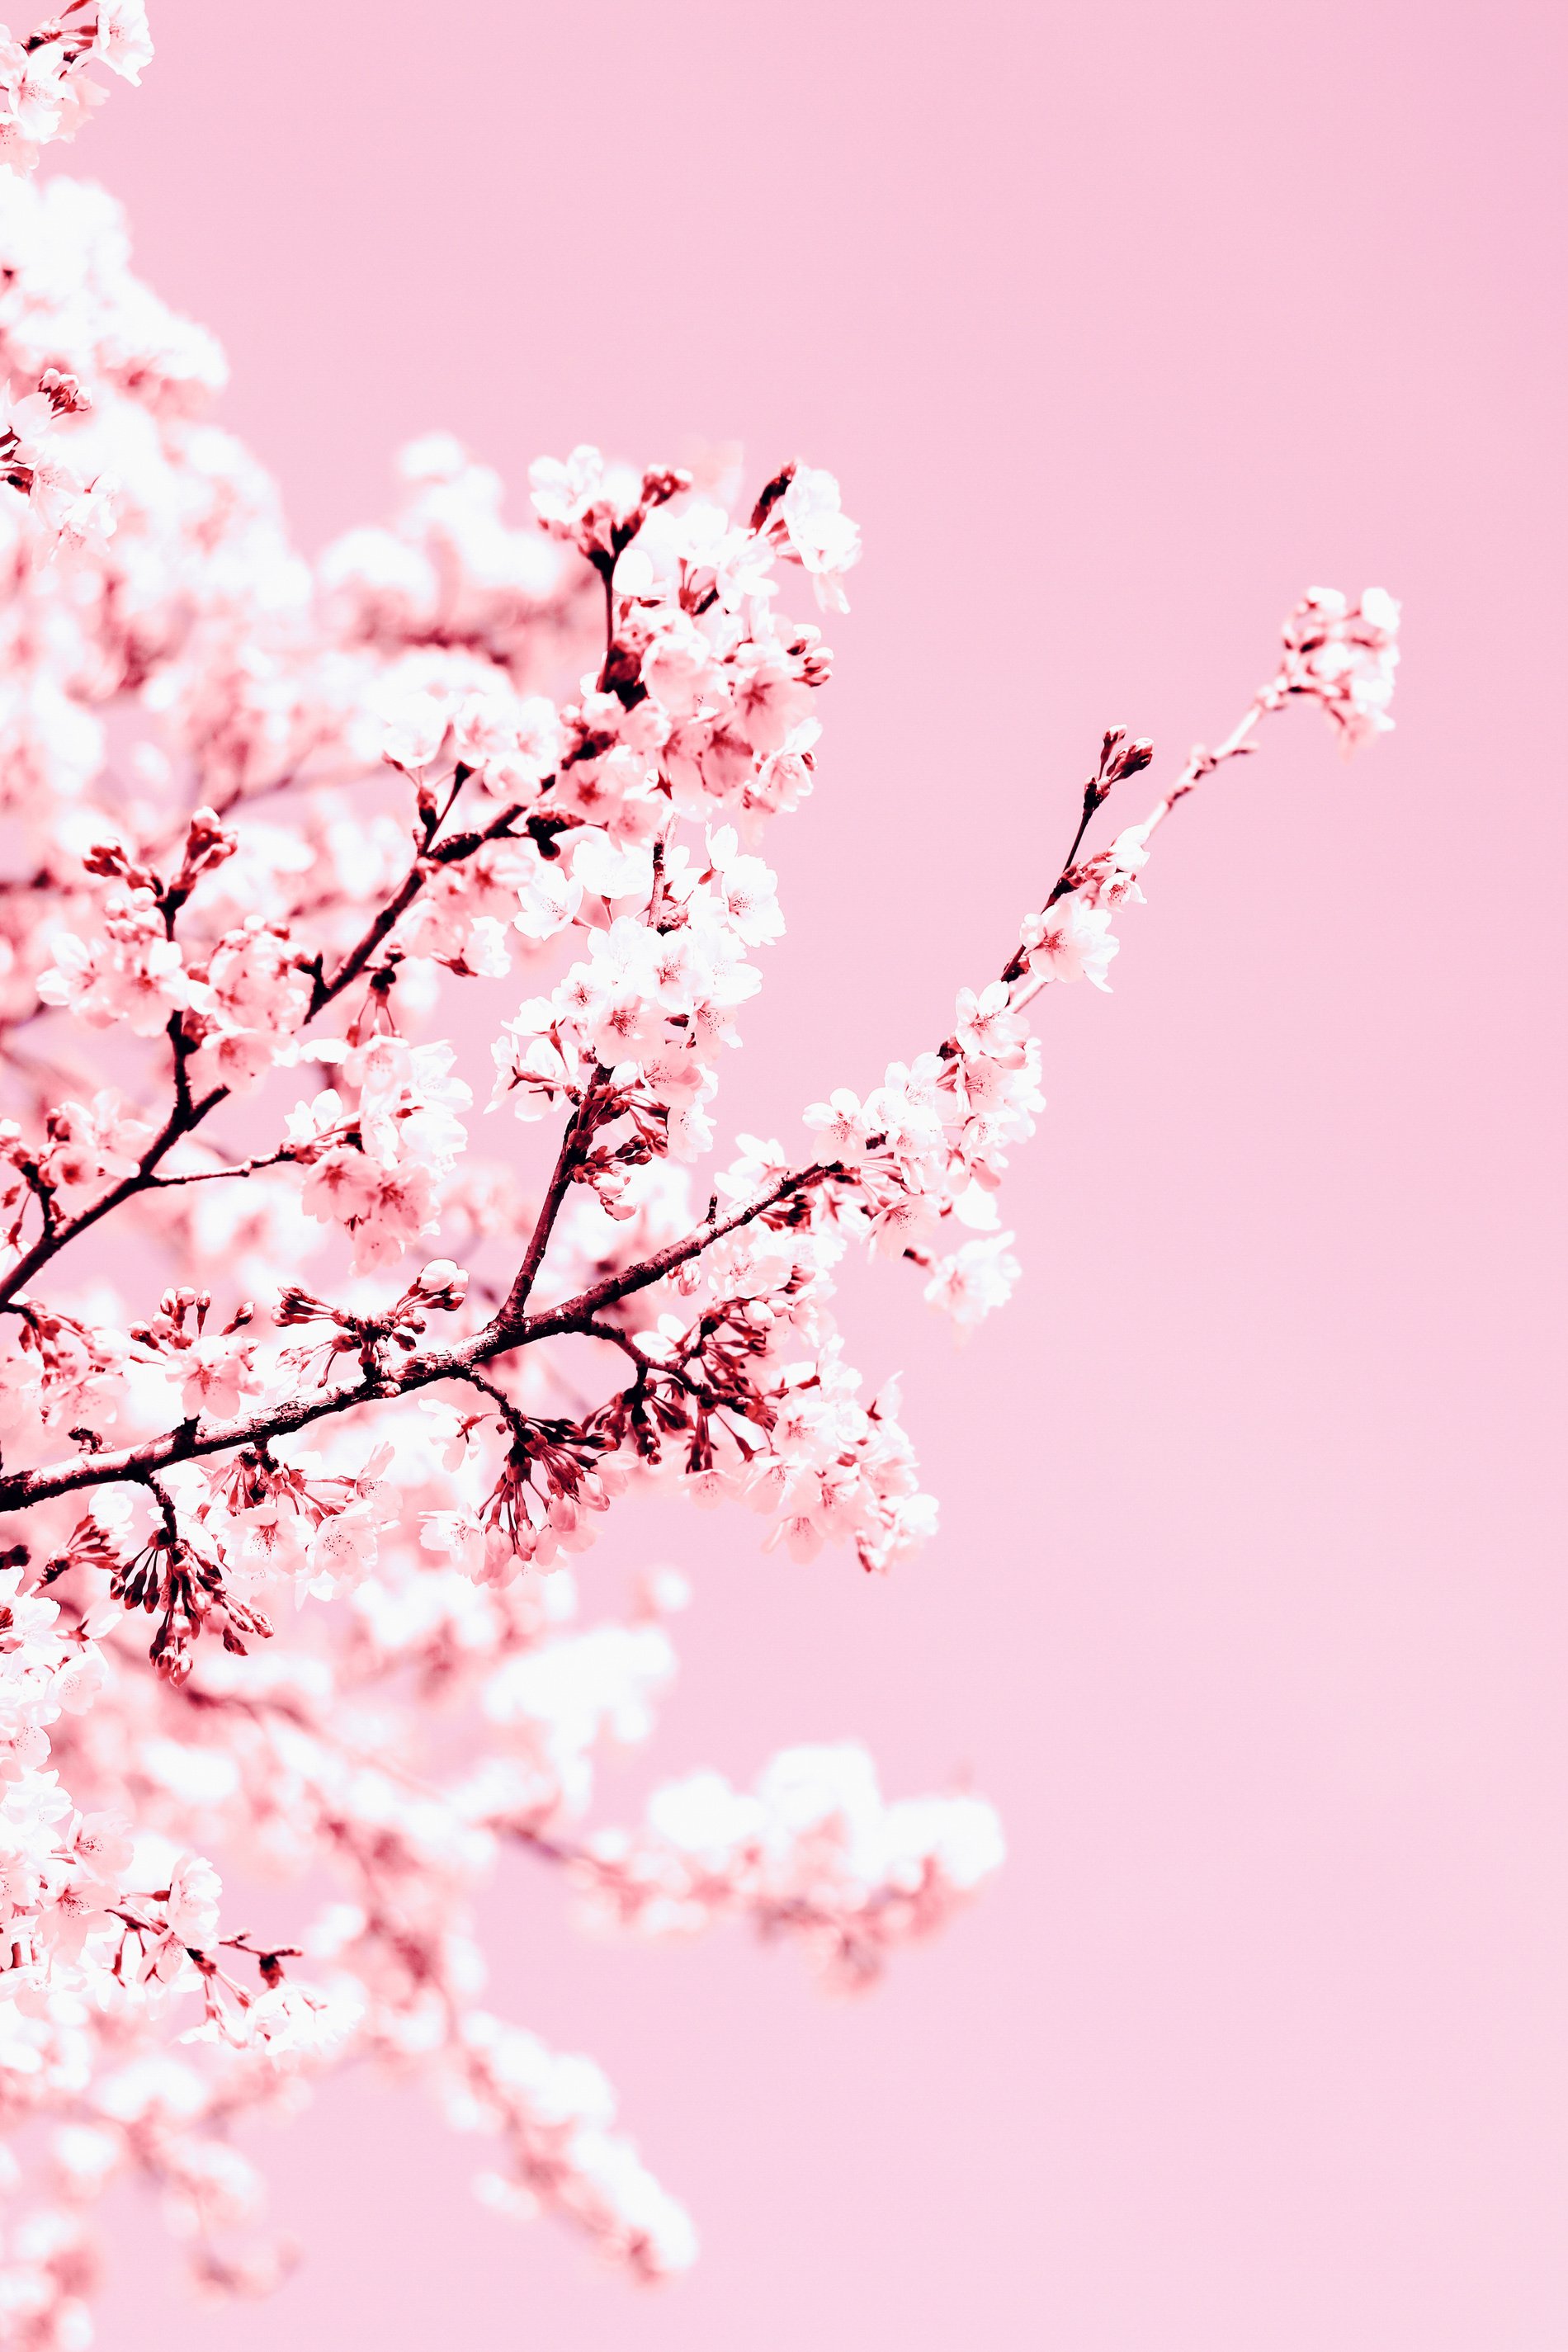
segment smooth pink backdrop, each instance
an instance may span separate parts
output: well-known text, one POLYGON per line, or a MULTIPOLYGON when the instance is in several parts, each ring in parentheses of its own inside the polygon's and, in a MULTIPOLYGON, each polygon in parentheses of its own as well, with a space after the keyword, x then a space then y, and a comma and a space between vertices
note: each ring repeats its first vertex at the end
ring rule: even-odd
POLYGON ((1010 1192, 1027 1285, 962 1359, 897 1275, 851 1286, 856 1357, 874 1374, 900 1362, 944 1534, 891 1583, 756 1557, 751 1522, 649 1515, 587 1564, 613 1592, 639 1551, 681 1557, 701 1587, 658 1759, 748 1772, 781 1741, 863 1733, 904 1790, 968 1769, 1005 1810, 1013 1859, 994 1896, 862 2006, 825 2005, 789 1959, 726 1942, 667 1955, 585 1948, 562 1924, 556 1890, 518 1867, 491 1908, 499 2006, 607 2063, 644 2152, 699 2216, 703 2264, 675 2292, 636 2294, 547 2227, 517 2233, 468 2201, 479 2158, 412 2098, 356 2085, 265 2154, 311 2260, 281 2305, 207 2316, 186 2303, 158 2230, 127 2208, 106 2343, 120 2351, 528 2343, 617 2352, 1040 2347, 1096 2352, 1554 2352, 1568 2342, 1568 1664, 1560 1524, 1563 34, 1546 7, 1100 0, 1096 7, 663 5, 154 4, 158 60, 68 159, 129 199, 143 271, 225 339, 236 376, 224 413, 278 471, 305 542, 385 509, 395 445, 441 423, 509 473, 585 437, 637 458, 742 436, 758 473, 795 450, 836 469, 866 534, 815 802, 776 837, 791 927, 722 1097, 732 1125, 790 1132, 793 1107, 939 1034, 954 985, 994 969, 1026 895, 1054 870, 1097 731, 1117 719, 1155 735, 1167 762, 1227 725, 1270 660, 1276 621, 1307 582, 1384 583, 1408 600, 1398 735, 1347 770, 1309 712, 1170 828, 1105 999, 1065 992, 1046 1012, 1049 1118, 1010 1192))

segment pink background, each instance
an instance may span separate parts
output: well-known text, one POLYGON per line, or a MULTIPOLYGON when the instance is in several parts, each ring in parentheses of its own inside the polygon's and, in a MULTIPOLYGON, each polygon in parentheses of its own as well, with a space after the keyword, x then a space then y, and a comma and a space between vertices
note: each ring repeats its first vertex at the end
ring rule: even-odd
POLYGON ((1346 771, 1311 712, 1171 827, 1106 998, 1062 993, 1045 1020, 1050 1116, 1010 1195, 1027 1286, 963 1359, 897 1276, 853 1284, 855 1353, 872 1374, 901 1363, 944 1534, 891 1583, 756 1557, 750 1521, 649 1517, 589 1563, 611 1591, 649 1548, 691 1564, 701 1588, 658 1760, 749 1772, 781 1741, 863 1733, 900 1790, 967 1769, 1005 1810, 1013 1860, 995 1895, 865 2005, 825 2005, 789 1958, 725 1941, 672 1955, 584 1948, 521 1865, 493 1906, 498 2006, 607 2063, 646 2156, 698 2214, 706 2255, 689 2284, 639 2295, 547 2227, 518 2234, 468 2200, 480 2144, 451 2140, 421 2103, 360 2084, 264 2155, 313 2258, 281 2305, 206 2317, 185 2303, 158 2230, 128 2214, 109 2345, 534 2344, 663 2352, 1046 2345, 1091 2352, 1557 2352, 1568 2338, 1568 1932, 1564 1610, 1552 1462, 1559 1424, 1558 1028, 1545 1029, 1562 918, 1562 724, 1546 714, 1562 648, 1562 32, 1548 7, 1100 0, 1094 7, 580 4, 157 1, 158 61, 70 159, 130 200, 144 272, 224 337, 237 376, 225 413, 278 470, 306 542, 385 508, 395 444, 442 423, 509 473, 583 436, 638 458, 742 436, 757 473, 796 450, 837 470, 868 543, 829 702, 823 790, 777 842, 791 925, 722 1100, 732 1123, 793 1133, 793 1107, 939 1034, 955 983, 994 970, 1026 895, 1055 869, 1097 730, 1116 719, 1154 734, 1167 763, 1228 724, 1270 660, 1276 621, 1307 582, 1384 583, 1408 600, 1398 735, 1346 771))

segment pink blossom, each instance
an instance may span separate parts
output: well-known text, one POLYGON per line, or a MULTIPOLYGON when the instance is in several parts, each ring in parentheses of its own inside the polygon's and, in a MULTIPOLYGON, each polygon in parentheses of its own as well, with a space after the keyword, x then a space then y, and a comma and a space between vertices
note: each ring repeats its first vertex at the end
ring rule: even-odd
POLYGON ((1283 681, 1288 691, 1308 694, 1320 702, 1339 732, 1346 754, 1394 727, 1388 712, 1398 659, 1399 604, 1382 588, 1366 589, 1355 605, 1339 590, 1311 588, 1286 625, 1283 681))
POLYGON ((180 1861, 171 1875, 164 1906, 170 1930, 184 1943, 204 1946, 216 1938, 222 1884, 211 1864, 200 1857, 186 1855, 180 1861))
POLYGON ((376 1564, 379 1548, 379 1523, 370 1508, 353 1508, 331 1514, 322 1520, 310 1544, 307 1566, 309 1588, 320 1597, 328 1598, 354 1590, 376 1564))
POLYGON ((102 935, 87 944, 71 933, 59 934, 52 942, 56 963, 40 973, 36 987, 44 1003, 65 1007, 92 1027, 107 1027, 124 1021, 137 1036, 153 1037, 166 1026, 171 1015, 192 1003, 192 989, 179 942, 164 937, 145 895, 140 893, 110 912, 102 935))
POLYGON ((106 1180, 133 1175, 153 1131, 149 1122, 127 1114, 118 1090, 105 1087, 95 1094, 89 1107, 68 1100, 52 1108, 48 1120, 50 1145, 42 1167, 47 1179, 60 1193, 92 1190, 106 1180))
POLYGON ((699 712, 705 700, 717 704, 724 691, 713 645, 701 630, 684 615, 677 614, 653 636, 641 664, 640 679, 659 707, 674 718, 691 718, 699 712))
POLYGON ((980 993, 963 988, 957 997, 954 1034, 958 1044, 968 1056, 987 1056, 1000 1063, 1015 1057, 1024 1025, 1011 1011, 1011 989, 1005 982, 990 982, 980 993))
POLYGON ((251 2001, 245 2016, 246 2039, 250 2047, 262 2050, 279 2064, 301 2058, 317 2062, 335 2055, 353 2032, 363 2014, 363 2003, 351 1989, 325 1995, 287 1979, 261 1992, 251 2001))
POLYGON ((98 26, 92 51, 109 68, 129 82, 139 83, 142 69, 153 56, 143 0, 95 0, 98 26))
POLYGON ((1087 977, 1098 989, 1108 990, 1107 970, 1121 943, 1110 935, 1111 908, 1091 903, 1076 889, 1060 898, 1042 914, 1027 918, 1022 933, 1031 970, 1044 979, 1070 982, 1087 977))
POLYGON ((237 1419, 245 1398, 258 1393, 252 1349, 227 1336, 196 1339, 179 1362, 183 1381, 183 1403, 186 1413, 216 1420, 237 1419))
POLYGON ((853 1162, 862 1156, 872 1125, 858 1098, 848 1088, 837 1088, 826 1102, 811 1105, 804 1114, 804 1123, 819 1137, 819 1150, 826 1159, 853 1162))
POLYGON ((1017 1260, 1011 1255, 1012 1233, 1001 1233, 967 1241, 955 1252, 939 1261, 936 1270, 923 1293, 927 1302, 951 1317, 957 1338, 963 1339, 990 1313, 1009 1302, 1021 1273, 1017 1260))
POLYGON ((826 610, 842 612, 848 610, 841 578, 858 560, 861 551, 858 528, 841 511, 839 487, 831 474, 810 468, 798 468, 784 493, 781 506, 791 551, 812 576, 819 604, 826 610))

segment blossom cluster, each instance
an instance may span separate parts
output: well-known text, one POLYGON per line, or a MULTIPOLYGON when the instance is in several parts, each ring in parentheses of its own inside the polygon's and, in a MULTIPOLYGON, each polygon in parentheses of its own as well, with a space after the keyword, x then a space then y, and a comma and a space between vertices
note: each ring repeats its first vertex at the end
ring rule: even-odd
POLYGON ((963 1794, 883 1803, 872 1759, 862 1747, 849 1744, 784 1751, 765 1769, 753 1793, 738 1793, 720 1773, 702 1771, 658 1790, 638 1832, 601 1830, 572 1863, 589 1919, 657 1937, 688 1936, 728 1916, 750 1920, 765 1935, 794 1937, 822 1972, 851 1987, 877 1976, 896 1944, 932 1930, 1001 1864, 1003 1851, 996 1817, 985 1801, 963 1794))
POLYGON ((108 93, 85 69, 93 60, 133 84, 153 54, 142 0, 69 0, 60 16, 21 41, 0 26, 0 160, 14 172, 29 172, 36 166, 41 148, 54 140, 69 141, 108 93))
POLYGON ((837 1546, 879 1573, 905 1563, 936 1529, 894 1379, 863 1377, 836 1318, 836 1282, 851 1255, 912 1266, 926 1300, 968 1339, 1022 1279, 998 1194, 1044 1108, 1036 1000, 1058 982, 1103 990, 1159 824, 1273 712, 1311 698, 1350 746, 1384 729, 1397 641, 1392 600, 1310 593, 1239 725, 1098 846, 1089 826, 1151 765, 1153 747, 1117 728, 1103 736, 1062 864, 1003 920, 996 968, 955 989, 951 1026, 855 1089, 830 1068, 789 1137, 722 1136, 719 1078, 785 926, 767 838, 816 786, 820 697, 861 542, 830 474, 791 462, 739 507, 712 466, 618 466, 587 446, 534 465, 521 520, 495 475, 439 433, 405 451, 394 518, 304 558, 255 458, 212 417, 223 355, 133 276, 121 213, 100 190, 25 173, 93 103, 95 62, 133 81, 151 54, 139 0, 77 0, 26 42, 0 33, 0 2128, 12 2135, 0 2347, 86 2344, 93 2200, 127 2173, 150 2181, 204 2284, 257 2293, 288 2270, 237 2130, 351 2060, 423 2080, 453 2124, 492 2141, 479 2190, 500 2212, 552 2211, 640 2276, 685 2267, 693 2227, 636 2152, 602 2074, 486 2008, 479 1894, 498 1868, 552 1871, 595 1930, 661 1938, 742 1920, 847 1987, 948 1922, 1001 1864, 997 1817, 969 1792, 886 1800, 859 1746, 787 1749, 745 1791, 710 1770, 659 1787, 634 1825, 596 1816, 600 1751, 648 1738, 671 1674, 682 1578, 654 1570, 618 1606, 580 1562, 628 1497, 733 1507, 791 1559, 837 1546), (220 1873, 274 1888, 264 1933, 235 1930, 220 1873))

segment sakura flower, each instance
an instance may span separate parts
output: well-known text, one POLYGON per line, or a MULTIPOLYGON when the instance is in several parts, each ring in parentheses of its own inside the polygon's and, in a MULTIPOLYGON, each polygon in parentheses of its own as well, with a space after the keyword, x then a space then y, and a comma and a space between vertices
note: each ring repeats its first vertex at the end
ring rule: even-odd
POLYGON ((382 741, 383 754, 392 764, 411 773, 419 773, 437 761, 447 740, 453 715, 451 700, 428 690, 414 689, 396 697, 385 712, 382 741))
POLYGON ((57 1601, 22 1592, 23 1570, 14 1566, 0 1570, 0 1641, 5 1654, 13 1656, 39 1643, 58 1619, 59 1610, 57 1601))
POLYGON ((152 60, 153 53, 143 0, 96 0, 97 27, 92 51, 103 64, 128 82, 139 84, 142 68, 152 60))
POLYGON ((310 1006, 310 988, 286 926, 267 924, 253 915, 242 928, 224 934, 209 957, 200 999, 205 1044, 216 1079, 232 1088, 246 1088, 284 1055, 284 1042, 299 1029, 310 1006))
POLYGON ((1008 1302, 1020 1276, 1021 1267, 1011 1253, 1012 1233, 998 1233, 965 1242, 957 1251, 941 1259, 923 1294, 927 1302, 951 1317, 957 1338, 963 1339, 989 1314, 1008 1302))
POLYGON ((1022 1034, 1022 1024, 1011 1010, 1011 989, 1005 982, 992 982, 980 993, 963 988, 957 997, 954 1035, 964 1054, 1004 1061, 1012 1056, 1022 1034))
POLYGON ((180 1360, 184 1409, 188 1415, 220 1420, 237 1418, 247 1399, 258 1394, 252 1349, 230 1335, 196 1339, 180 1360))
POLYGON ((784 921, 776 898, 776 877, 760 858, 740 853, 736 830, 728 825, 709 835, 709 857, 718 875, 727 914, 738 938, 748 946, 756 946, 784 936, 784 921))
POLYGON ((375 1567, 379 1552, 380 1520, 373 1507, 366 1505, 335 1513, 324 1518, 310 1543, 306 1566, 300 1572, 304 1588, 319 1598, 333 1598, 353 1591, 375 1567))
POLYGON ((652 852, 642 846, 615 843, 603 832, 590 826, 574 836, 571 879, 583 889, 609 900, 631 898, 646 900, 653 885, 652 852))
POLYGON ((1308 694, 1320 702, 1338 731, 1346 754, 1393 728, 1388 712, 1399 656, 1397 638, 1401 613, 1398 602, 1379 587, 1367 589, 1354 606, 1341 591, 1314 587, 1286 624, 1283 678, 1288 691, 1308 694))
POLYGON ((940 1151, 943 1142, 942 1101, 939 1090, 943 1073, 936 1055, 921 1055, 911 1065, 889 1064, 884 1083, 867 1098, 864 1116, 879 1141, 873 1148, 890 1150, 902 1160, 907 1174, 919 1175, 925 1157, 940 1151))
POLYGON ((862 1157, 873 1127, 858 1098, 850 1089, 836 1088, 826 1102, 809 1106, 804 1115, 804 1123, 820 1138, 817 1148, 824 1160, 854 1163, 862 1157))
POLYGON ((599 450, 586 444, 576 446, 565 461, 540 458, 530 467, 531 502, 542 521, 553 530, 565 530, 576 523, 600 491, 604 478, 604 462, 599 450))
POLYGON ((678 613, 669 616, 652 636, 641 665, 640 680, 659 708, 675 719, 689 719, 697 714, 706 701, 717 707, 724 693, 721 670, 711 640, 689 619, 678 613))
POLYGON ((382 1034, 353 1049, 340 1066, 344 1082, 360 1089, 359 1125, 362 1150, 385 1169, 413 1160, 435 1174, 446 1173, 459 1155, 466 1141, 466 1130, 455 1113, 469 1105, 472 1094, 465 1082, 452 1076, 455 1050, 445 1042, 412 1046, 401 1038, 382 1034))
POLYGON ((103 1812, 84 1815, 77 1823, 72 1843, 82 1870, 97 1883, 111 1886, 117 1885, 131 1867, 134 1847, 131 1825, 122 1816, 103 1812))
POLYGON ((60 1708, 71 1715, 84 1714, 91 1708, 108 1684, 108 1670, 102 1653, 89 1643, 84 1643, 67 1654, 57 1667, 51 1680, 51 1696, 60 1708))
POLYGON ((557 1101, 575 1097, 583 1069, 577 1038, 571 1025, 558 1025, 549 999, 526 1001, 515 1020, 505 1026, 491 1048, 497 1074, 489 1108, 493 1108, 510 1095, 518 1118, 531 1120, 544 1117, 557 1101))
POLYGON ((78 557, 106 556, 118 525, 118 503, 121 488, 118 477, 106 472, 86 486, 62 480, 54 513, 58 552, 78 557))
POLYGON ((131 1176, 139 1167, 142 1153, 153 1136, 150 1123, 127 1114, 119 1091, 109 1087, 99 1091, 87 1107, 67 1099, 48 1113, 49 1148, 42 1162, 44 1176, 61 1196, 95 1188, 105 1180, 131 1176))
POLYGON ((286 1119, 286 1131, 292 1146, 305 1148, 301 1157, 323 1139, 340 1132, 348 1121, 343 1100, 335 1089, 328 1088, 316 1096, 310 1104, 299 1103, 286 1119))
POLYGON ((1126 829, 1115 838, 1109 847, 1073 868, 1074 889, 1091 906, 1114 908, 1128 901, 1141 903, 1144 895, 1136 877, 1150 859, 1149 841, 1156 820, 1151 818, 1126 829))
POLYGON ((518 890, 519 911, 511 918, 514 927, 531 940, 542 941, 554 936, 573 920, 584 898, 584 883, 574 872, 567 872, 560 860, 551 866, 540 861, 528 880, 518 890))
POLYGON ((937 1224, 934 1205, 923 1196, 896 1189, 876 1203, 869 1218, 874 1248, 880 1254, 894 1258, 919 1248, 932 1236, 937 1224))
POLYGON ((429 1166, 415 1164, 376 1171, 372 1192, 347 1222, 353 1240, 353 1270, 359 1274, 394 1262, 416 1241, 438 1230, 437 1200, 434 1177, 429 1166))
POLYGON ((163 936, 149 903, 133 897, 117 919, 111 914, 102 936, 89 944, 72 934, 59 934, 53 942, 55 963, 40 973, 36 985, 43 1003, 68 1008, 91 1027, 108 1027, 123 1021, 136 1036, 153 1037, 165 1028, 172 1013, 192 1003, 192 988, 179 943, 163 936))
POLYGON ((757 1193, 764 1184, 788 1171, 791 1163, 778 1138, 761 1139, 742 1131, 736 1138, 741 1155, 719 1179, 719 1189, 731 1199, 746 1199, 757 1193))
MULTIPOLYGON (((753 641, 737 647, 727 670, 726 691, 733 717, 730 724, 752 754, 771 755, 781 751, 812 710, 812 686, 775 643, 753 641)), ((819 573, 816 583, 820 593, 823 576, 819 573)))
POLYGON ((222 1884, 211 1864, 200 1857, 187 1854, 179 1861, 170 1878, 164 1906, 171 1932, 184 1943, 204 1948, 216 1939, 222 1884))
POLYGON ((1070 982, 1086 977, 1101 991, 1110 988, 1105 973, 1121 943, 1110 935, 1111 908, 1091 904, 1077 890, 1059 898, 1041 914, 1026 918, 1022 934, 1032 971, 1040 978, 1070 982))
POLYGON ((286 1980, 261 1991, 250 2003, 244 2021, 247 2046, 264 2051, 276 2063, 299 2057, 317 2061, 332 2056, 354 2032, 363 2013, 364 2002, 350 1987, 325 1993, 286 1980))
POLYGON ((324 1221, 330 1219, 347 1223, 366 1213, 379 1189, 379 1174, 362 1150, 341 1148, 313 1160, 304 1188, 302 1203, 307 1213, 324 1221))
POLYGON ((861 551, 858 528, 842 513, 839 488, 834 476, 819 469, 797 468, 782 499, 782 512, 792 552, 811 575, 819 604, 826 611, 846 612, 848 608, 841 577, 858 561, 861 551))
POLYGON ((530 467, 532 508, 551 534, 571 541, 588 556, 607 561, 626 543, 651 497, 655 501, 685 486, 688 477, 666 474, 641 475, 624 466, 606 466, 597 448, 580 444, 564 461, 541 457, 530 467))

